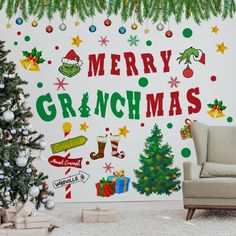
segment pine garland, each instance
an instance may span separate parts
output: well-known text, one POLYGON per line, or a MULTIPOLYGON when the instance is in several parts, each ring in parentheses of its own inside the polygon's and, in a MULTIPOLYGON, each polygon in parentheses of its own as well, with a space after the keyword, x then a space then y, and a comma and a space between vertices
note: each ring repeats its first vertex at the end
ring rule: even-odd
POLYGON ((236 11, 236 7, 235 0, 107 0, 38 0, 0 0, 0 10, 5 9, 6 14, 9 19, 17 15, 21 14, 22 18, 26 20, 31 16, 40 19, 46 16, 50 21, 57 14, 59 13, 62 20, 65 20, 68 15, 77 17, 84 21, 88 18, 92 18, 99 13, 107 16, 116 15, 120 15, 123 22, 125 22, 130 18, 136 16, 138 22, 142 24, 145 20, 150 20, 154 23, 159 22, 168 22, 170 17, 174 17, 177 23, 180 23, 183 18, 189 19, 192 18, 198 25, 203 21, 207 21, 213 16, 222 17, 222 19, 231 18, 233 17, 236 11), (22 7, 21 11, 19 8, 20 4, 22 7))

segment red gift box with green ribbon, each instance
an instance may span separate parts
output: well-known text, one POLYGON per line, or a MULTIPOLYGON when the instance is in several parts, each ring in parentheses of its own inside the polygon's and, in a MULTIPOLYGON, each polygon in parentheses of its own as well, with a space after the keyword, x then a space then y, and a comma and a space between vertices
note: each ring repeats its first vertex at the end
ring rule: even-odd
POLYGON ((109 197, 115 194, 116 183, 110 180, 106 180, 104 177, 99 183, 96 183, 97 195, 98 196, 105 197, 109 197))

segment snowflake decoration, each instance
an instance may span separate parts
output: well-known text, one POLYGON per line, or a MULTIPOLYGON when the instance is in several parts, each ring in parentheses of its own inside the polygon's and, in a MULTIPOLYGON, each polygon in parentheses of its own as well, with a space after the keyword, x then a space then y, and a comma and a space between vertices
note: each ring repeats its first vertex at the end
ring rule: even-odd
POLYGON ((109 171, 111 174, 112 170, 113 168, 114 170, 114 167, 110 165, 112 165, 112 163, 107 164, 107 163, 104 164, 106 165, 102 168, 105 169, 105 173, 107 173, 109 171))
POLYGON ((65 78, 61 79, 61 81, 58 77, 57 80, 59 82, 57 82, 53 84, 59 86, 57 88, 57 92, 60 88, 65 91, 65 85, 67 85, 69 84, 65 82, 65 78))
POLYGON ((130 46, 137 46, 138 42, 140 41, 137 37, 139 36, 135 35, 131 36, 133 35, 131 35, 127 41, 128 41, 130 46))
POLYGON ((174 78, 172 77, 171 77, 169 82, 168 80, 168 84, 172 85, 169 87, 174 88, 172 87, 178 88, 178 84, 180 84, 180 80, 179 82, 177 77, 174 78))
POLYGON ((101 35, 101 39, 97 41, 101 43, 102 44, 99 46, 103 46, 103 45, 107 46, 107 43, 110 42, 107 38, 107 36, 103 37, 101 35))

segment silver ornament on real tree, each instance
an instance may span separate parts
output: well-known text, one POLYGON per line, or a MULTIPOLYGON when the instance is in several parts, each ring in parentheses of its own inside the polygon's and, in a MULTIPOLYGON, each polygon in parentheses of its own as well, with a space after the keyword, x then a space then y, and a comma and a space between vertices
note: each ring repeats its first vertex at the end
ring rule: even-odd
POLYGON ((18 167, 22 167, 26 166, 27 162, 28 161, 26 157, 20 156, 16 159, 16 164, 18 167))
POLYGON ((30 106, 26 101, 22 103, 21 106, 24 110, 28 110, 30 107, 30 106))
POLYGON ((45 205, 45 208, 48 210, 53 210, 55 206, 55 204, 52 200, 48 200, 45 205))
POLYGON ((8 110, 3 113, 3 117, 4 121, 9 122, 13 121, 14 119, 14 113, 12 111, 8 110))
POLYGON ((29 188, 29 192, 30 196, 35 197, 37 197, 39 195, 40 191, 40 190, 37 186, 33 186, 29 188))
POLYGON ((9 161, 5 161, 3 164, 3 166, 7 168, 8 167, 10 167, 10 162, 9 161))

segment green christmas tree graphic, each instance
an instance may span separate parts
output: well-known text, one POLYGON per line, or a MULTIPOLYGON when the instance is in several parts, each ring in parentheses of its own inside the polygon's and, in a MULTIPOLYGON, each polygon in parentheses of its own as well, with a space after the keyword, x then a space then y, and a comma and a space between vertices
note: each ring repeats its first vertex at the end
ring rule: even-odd
POLYGON ((133 170, 137 179, 137 182, 132 182, 133 186, 140 194, 144 194, 148 196, 153 193, 159 195, 164 194, 169 195, 172 193, 180 190, 180 181, 178 178, 181 176, 180 169, 176 167, 172 168, 172 166, 174 159, 171 148, 168 144, 162 144, 163 135, 157 125, 155 124, 153 129, 151 131, 151 135, 146 140, 145 144, 144 155, 140 154, 139 160, 141 164, 141 168, 133 170))

